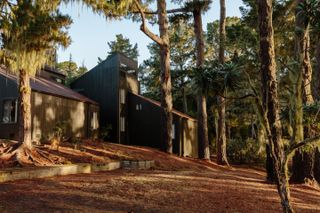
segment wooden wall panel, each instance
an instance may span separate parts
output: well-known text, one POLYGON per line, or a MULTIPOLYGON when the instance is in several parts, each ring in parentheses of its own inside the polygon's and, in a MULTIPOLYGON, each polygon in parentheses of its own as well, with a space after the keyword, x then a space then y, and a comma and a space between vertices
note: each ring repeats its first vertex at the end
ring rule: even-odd
POLYGON ((112 126, 111 142, 118 142, 119 140, 118 136, 119 106, 119 66, 119 60, 118 55, 113 55, 106 60, 102 62, 85 74, 71 84, 72 88, 93 100, 99 103, 100 107, 100 124, 102 128, 109 124, 113 125, 112 126))
POLYGON ((32 92, 32 114, 33 140, 39 140, 43 137, 52 137, 54 133, 53 129, 60 122, 67 122, 67 130, 66 135, 69 137, 79 137, 84 138, 88 136, 88 105, 87 103, 80 102, 68 99, 63 98, 40 93, 36 92, 32 92))
POLYGON ((198 147, 197 128, 197 122, 195 121, 183 118, 182 120, 183 132, 183 156, 188 156, 197 158, 198 156, 198 147))

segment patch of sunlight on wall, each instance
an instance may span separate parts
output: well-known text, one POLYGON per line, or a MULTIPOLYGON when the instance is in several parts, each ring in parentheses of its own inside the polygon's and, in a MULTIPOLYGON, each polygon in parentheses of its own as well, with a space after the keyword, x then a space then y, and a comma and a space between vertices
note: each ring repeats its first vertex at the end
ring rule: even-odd
POLYGON ((139 84, 136 79, 128 75, 127 74, 127 79, 126 77, 127 83, 127 87, 130 88, 131 92, 135 94, 139 94, 139 84))
POLYGON ((195 131, 195 124, 194 122, 189 120, 185 120, 184 123, 184 129, 183 133, 184 141, 184 156, 196 156, 197 154, 197 147, 196 149, 197 143, 197 135, 195 131))
POLYGON ((48 107, 45 112, 46 118, 46 120, 47 122, 55 120, 56 117, 54 109, 52 107, 48 107))
POLYGON ((42 133, 41 127, 41 123, 38 117, 39 116, 34 116, 33 119, 33 137, 32 135, 33 140, 39 141, 41 139, 42 133))
POLYGON ((34 106, 37 107, 42 105, 43 101, 42 96, 40 94, 36 93, 35 92, 34 98, 35 96, 35 101, 34 106))
POLYGON ((85 105, 86 104, 78 102, 76 106, 71 112, 72 131, 75 135, 76 137, 80 137, 82 136, 81 131, 82 129, 85 125, 85 105))

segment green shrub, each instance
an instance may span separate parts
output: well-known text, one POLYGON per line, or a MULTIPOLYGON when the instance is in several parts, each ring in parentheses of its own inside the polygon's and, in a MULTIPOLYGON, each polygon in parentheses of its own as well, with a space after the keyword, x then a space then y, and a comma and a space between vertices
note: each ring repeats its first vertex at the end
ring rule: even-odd
POLYGON ((102 139, 104 141, 109 141, 111 136, 112 126, 113 125, 109 124, 105 127, 102 127, 100 130, 100 139, 102 139))
POLYGON ((61 142, 63 141, 66 134, 68 123, 67 121, 60 121, 62 122, 57 122, 53 129, 54 137, 61 142))
POLYGON ((235 163, 244 164, 261 164, 265 162, 265 158, 266 156, 265 151, 265 147, 261 147, 261 146, 255 139, 249 138, 245 140, 237 139, 231 139, 227 144, 227 152, 228 158, 231 162, 235 163))

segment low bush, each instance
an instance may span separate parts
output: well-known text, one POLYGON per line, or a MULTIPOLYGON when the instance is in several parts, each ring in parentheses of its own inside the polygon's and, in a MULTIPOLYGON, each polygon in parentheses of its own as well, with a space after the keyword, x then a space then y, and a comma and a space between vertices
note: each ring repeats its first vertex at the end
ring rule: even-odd
POLYGON ((255 139, 254 139, 249 138, 245 140, 237 139, 232 139, 228 141, 227 146, 227 152, 228 158, 232 163, 245 164, 263 164, 265 161, 266 155, 265 151, 265 147, 260 145, 255 139))

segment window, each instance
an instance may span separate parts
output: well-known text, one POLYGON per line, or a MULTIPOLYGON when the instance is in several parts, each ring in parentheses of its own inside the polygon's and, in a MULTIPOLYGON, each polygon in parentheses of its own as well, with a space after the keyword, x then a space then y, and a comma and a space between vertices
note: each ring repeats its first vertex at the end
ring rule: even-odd
POLYGON ((50 79, 55 82, 62 84, 63 84, 63 79, 55 77, 56 76, 51 76, 50 79))
POLYGON ((123 63, 120 63, 120 67, 123 68, 127 68, 127 65, 123 63))
POLYGON ((16 123, 17 121, 17 112, 18 104, 17 100, 13 99, 9 99, 11 100, 4 100, 3 103, 2 121, 4 123, 16 123))
POLYGON ((141 112, 142 108, 142 104, 136 104, 136 110, 139 111, 140 110, 141 112))
POLYGON ((125 90, 124 89, 120 89, 120 102, 121 104, 125 104, 125 98, 126 100, 125 94, 125 90))
POLYGON ((128 70, 127 73, 132 74, 136 74, 136 70, 128 70))
POLYGON ((97 130, 98 128, 98 116, 97 112, 92 112, 91 117, 91 129, 93 130, 97 130))
POLYGON ((121 132, 125 132, 125 117, 120 117, 120 130, 121 132))
POLYGON ((63 80, 59 78, 56 78, 56 82, 60 83, 61 85, 63 82, 63 80))

